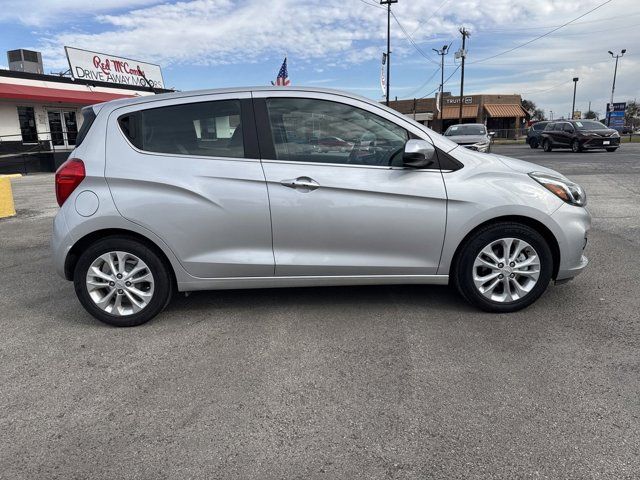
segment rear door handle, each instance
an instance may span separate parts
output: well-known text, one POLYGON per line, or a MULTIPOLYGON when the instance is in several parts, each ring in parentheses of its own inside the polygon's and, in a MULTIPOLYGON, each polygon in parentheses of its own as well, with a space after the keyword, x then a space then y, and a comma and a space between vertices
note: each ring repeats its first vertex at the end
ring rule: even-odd
POLYGON ((286 179, 281 181, 280 184, 286 187, 295 189, 304 193, 307 192, 312 191, 320 187, 320 186, 316 181, 309 177, 303 177, 305 176, 294 179, 286 179))

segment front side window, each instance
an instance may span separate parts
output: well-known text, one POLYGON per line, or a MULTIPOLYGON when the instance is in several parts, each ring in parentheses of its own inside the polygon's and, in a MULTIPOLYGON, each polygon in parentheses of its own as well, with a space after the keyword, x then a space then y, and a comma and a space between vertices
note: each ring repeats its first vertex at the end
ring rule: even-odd
POLYGON ((323 163, 380 166, 402 166, 402 156, 405 144, 409 138, 409 132, 394 123, 365 110, 344 104, 324 100, 297 98, 273 98, 266 101, 277 160, 323 163))
POLYGON ((148 109, 121 116, 118 120, 121 130, 134 146, 144 151, 185 155, 244 158, 244 149, 240 111, 240 102, 236 100, 222 100, 210 102, 193 103, 148 109))
POLYGON ((34 107, 28 107, 18 106, 17 108, 22 140, 23 143, 36 143, 38 140, 34 111, 34 107))
POLYGON ((579 121, 575 123, 576 127, 580 130, 606 130, 609 128, 600 122, 596 121, 592 121, 584 120, 583 121, 579 121))
POLYGON ((565 132, 573 133, 574 132, 574 128, 571 124, 567 123, 565 123, 563 128, 565 132))

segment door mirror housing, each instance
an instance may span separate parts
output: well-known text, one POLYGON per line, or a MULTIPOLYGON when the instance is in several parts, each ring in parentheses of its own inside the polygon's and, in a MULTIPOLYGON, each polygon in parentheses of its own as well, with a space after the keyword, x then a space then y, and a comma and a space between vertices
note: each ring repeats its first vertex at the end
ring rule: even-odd
POLYGON ((403 167, 422 169, 420 168, 427 168, 431 166, 435 163, 435 156, 436 154, 434 146, 430 143, 424 140, 418 139, 411 139, 405 144, 403 158, 403 167))
POLYGON ((491 138, 495 137, 496 133, 495 131, 490 131, 489 133, 488 131, 488 136, 491 138))

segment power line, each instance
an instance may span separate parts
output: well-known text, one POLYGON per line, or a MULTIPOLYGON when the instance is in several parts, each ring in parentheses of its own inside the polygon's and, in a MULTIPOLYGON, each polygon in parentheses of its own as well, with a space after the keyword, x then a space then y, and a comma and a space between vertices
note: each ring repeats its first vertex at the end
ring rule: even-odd
POLYGON ((420 21, 419 21, 418 25, 414 31, 412 32, 412 36, 420 27, 420 26, 430 21, 440 9, 444 7, 450 0, 444 0, 440 5, 439 7, 435 9, 432 13, 426 20, 420 21))
POLYGON ((429 78, 412 93, 409 96, 410 98, 413 97, 427 85, 435 76, 439 71, 439 68, 433 72, 429 78))
POLYGON ((522 92, 521 95, 536 95, 541 93, 545 93, 565 85, 571 81, 572 80, 567 80, 558 84, 543 90, 527 92, 522 92))
POLYGON ((521 44, 516 46, 512 48, 491 56, 471 62, 469 63, 480 63, 493 58, 509 53, 532 43, 551 34, 560 29, 574 22, 579 19, 584 17, 596 10, 611 2, 613 0, 606 0, 606 1, 598 5, 592 9, 581 15, 541 35, 521 44))
POLYGON ((419 54, 432 63, 438 66, 438 63, 426 54, 417 44, 413 39, 411 35, 407 32, 405 28, 400 22, 394 13, 390 13, 400 28, 406 38, 416 50, 419 54))
MULTIPOLYGON (((460 65, 458 65, 454 71, 444 80, 443 85, 447 83, 453 76, 458 70, 460 67, 460 65)), ((440 85, 438 85, 435 89, 421 97, 418 98, 422 99, 432 94, 437 91, 440 87, 440 85)))

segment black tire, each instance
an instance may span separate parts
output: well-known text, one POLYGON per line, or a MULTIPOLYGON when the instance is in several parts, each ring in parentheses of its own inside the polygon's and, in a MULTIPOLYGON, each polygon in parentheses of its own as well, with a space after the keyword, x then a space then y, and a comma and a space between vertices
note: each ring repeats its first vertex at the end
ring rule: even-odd
POLYGON ((614 147, 612 148, 606 148, 606 151, 609 152, 614 152, 616 151, 618 147, 614 147))
POLYGON ((529 145, 531 149, 536 149, 539 147, 539 143, 537 138, 531 138, 529 142, 529 145))
POLYGON ((578 140, 576 139, 574 139, 571 143, 571 149, 573 153, 577 153, 582 152, 582 148, 578 140))
POLYGON ((97 241, 89 246, 80 256, 74 271, 74 287, 79 301, 88 312, 97 319, 109 325, 120 327, 129 327, 141 325, 152 319, 166 307, 172 297, 174 288, 170 268, 156 251, 135 239, 122 236, 111 236, 97 241), (136 313, 128 315, 114 315, 100 309, 94 302, 90 296, 86 284, 86 278, 87 272, 93 261, 103 254, 112 251, 123 251, 133 254, 146 263, 153 276, 154 282, 154 292, 146 307, 136 313))
POLYGON ((550 247, 542 235, 532 228, 523 224, 509 222, 490 225, 480 229, 467 239, 461 247, 452 267, 452 282, 460 293, 468 302, 485 311, 501 313, 508 313, 523 309, 535 302, 545 291, 551 279, 553 270, 553 258, 550 247), (512 302, 497 302, 483 296, 477 289, 473 281, 473 267, 475 259, 482 249, 492 242, 502 238, 515 238, 526 241, 537 251, 540 262, 540 273, 537 282, 530 292, 520 299, 512 302))
POLYGON ((551 152, 552 150, 552 146, 550 140, 546 139, 545 138, 542 142, 542 146, 544 151, 547 152, 551 152))

